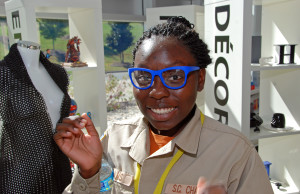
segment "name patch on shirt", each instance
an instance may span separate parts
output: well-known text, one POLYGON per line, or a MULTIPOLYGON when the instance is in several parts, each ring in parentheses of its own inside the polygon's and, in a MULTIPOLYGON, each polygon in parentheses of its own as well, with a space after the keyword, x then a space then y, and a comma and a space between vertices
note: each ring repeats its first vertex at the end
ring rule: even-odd
POLYGON ((186 194, 196 194, 197 187, 196 185, 192 185, 176 184, 167 184, 166 188, 164 193, 169 194, 179 194, 177 193, 186 194))
POLYGON ((114 181, 118 182, 119 183, 123 184, 127 186, 130 186, 132 183, 134 179, 134 176, 127 173, 121 171, 115 168, 114 169, 114 181))

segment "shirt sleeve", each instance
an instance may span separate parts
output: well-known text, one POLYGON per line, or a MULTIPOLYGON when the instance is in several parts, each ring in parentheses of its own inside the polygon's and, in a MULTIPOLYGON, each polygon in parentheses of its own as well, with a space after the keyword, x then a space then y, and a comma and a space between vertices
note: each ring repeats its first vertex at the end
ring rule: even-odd
POLYGON ((100 193, 100 171, 92 177, 88 179, 86 179, 82 178, 78 171, 78 170, 77 166, 74 172, 71 184, 68 185, 65 189, 63 193, 64 194, 91 194, 100 193))
POLYGON ((248 157, 245 157, 245 161, 240 163, 240 169, 237 171, 241 172, 233 176, 234 178, 233 180, 232 178, 231 186, 229 186, 228 190, 228 194, 230 193, 243 194, 272 194, 274 193, 266 170, 260 157, 254 147, 249 151, 248 157))

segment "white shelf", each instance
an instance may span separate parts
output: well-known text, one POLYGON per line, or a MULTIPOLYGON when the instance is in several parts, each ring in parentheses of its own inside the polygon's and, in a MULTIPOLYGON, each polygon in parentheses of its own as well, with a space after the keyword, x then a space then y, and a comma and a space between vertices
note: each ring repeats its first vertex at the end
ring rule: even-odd
POLYGON ((66 71, 70 72, 79 71, 91 70, 95 70, 98 68, 96 67, 92 67, 86 66, 88 67, 64 67, 66 71))
POLYGON ((271 180, 271 184, 274 192, 274 194, 299 194, 299 190, 296 190, 288 186, 282 185, 284 186, 282 186, 278 189, 275 183, 276 181, 275 182, 271 180))
POLYGON ((300 130, 299 128, 295 128, 291 130, 287 131, 273 131, 266 129, 262 124, 260 127, 259 125, 260 132, 254 132, 254 128, 250 128, 250 140, 258 140, 258 139, 274 137, 284 136, 296 134, 300 134, 300 130))
POLYGON ((251 64, 251 71, 255 71, 270 70, 275 70, 279 69, 277 70, 284 69, 291 69, 300 68, 300 64, 275 64, 268 66, 262 66, 259 64, 251 64))

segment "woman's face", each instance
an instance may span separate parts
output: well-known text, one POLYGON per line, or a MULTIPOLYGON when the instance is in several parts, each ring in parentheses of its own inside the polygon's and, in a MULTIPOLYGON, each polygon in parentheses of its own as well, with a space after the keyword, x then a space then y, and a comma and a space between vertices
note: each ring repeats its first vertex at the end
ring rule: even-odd
MULTIPOLYGON (((197 92, 203 90, 205 75, 205 69, 201 69, 201 70, 190 72, 188 76, 186 84, 183 88, 177 89, 170 89, 164 86, 159 76, 155 76, 153 86, 145 90, 141 90, 134 87, 133 92, 140 110, 153 127, 159 130, 166 130, 175 129, 178 125, 190 112, 195 104, 197 92)), ((169 37, 154 36, 149 39, 144 40, 137 50, 134 63, 137 68, 145 68, 153 70, 159 70, 170 67, 177 66, 196 66, 196 60, 185 46, 180 43, 177 39, 169 37)))

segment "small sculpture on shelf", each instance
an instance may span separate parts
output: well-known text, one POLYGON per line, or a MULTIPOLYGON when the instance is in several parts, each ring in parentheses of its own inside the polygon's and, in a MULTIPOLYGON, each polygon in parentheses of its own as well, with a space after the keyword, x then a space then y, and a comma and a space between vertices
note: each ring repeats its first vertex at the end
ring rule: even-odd
POLYGON ((75 36, 69 40, 68 41, 67 46, 67 50, 65 58, 65 63, 63 63, 63 66, 76 67, 81 67, 86 66, 88 65, 84 62, 81 62, 80 59, 80 48, 79 46, 81 42, 81 39, 78 38, 78 36, 75 36))
POLYGON ((48 60, 51 56, 51 51, 52 50, 48 49, 46 51, 46 57, 48 60))
POLYGON ((69 116, 72 116, 76 114, 77 110, 77 104, 75 100, 71 98, 71 103, 69 116))

